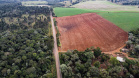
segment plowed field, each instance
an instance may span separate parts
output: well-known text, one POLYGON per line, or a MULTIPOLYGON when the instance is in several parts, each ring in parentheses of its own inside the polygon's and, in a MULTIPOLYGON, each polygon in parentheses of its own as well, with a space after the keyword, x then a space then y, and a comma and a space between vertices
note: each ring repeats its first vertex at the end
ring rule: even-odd
POLYGON ((85 13, 87 14, 73 15, 75 16, 60 17, 56 18, 56 19, 58 23, 58 28, 61 35, 60 37, 61 47, 59 47, 59 51, 67 51, 69 49, 73 50, 76 49, 80 51, 84 51, 86 48, 90 48, 92 46, 96 47, 100 47, 102 51, 106 52, 115 50, 116 49, 124 45, 124 43, 128 40, 128 36, 127 32, 123 31, 123 30, 112 23, 108 21, 100 16, 94 13, 85 13))

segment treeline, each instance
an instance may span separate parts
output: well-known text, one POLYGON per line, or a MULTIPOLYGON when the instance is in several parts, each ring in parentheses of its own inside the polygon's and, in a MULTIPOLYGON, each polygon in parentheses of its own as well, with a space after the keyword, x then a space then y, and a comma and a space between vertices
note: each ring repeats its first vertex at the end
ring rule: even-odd
POLYGON ((121 4, 126 5, 139 5, 139 1, 134 1, 130 2, 124 2, 121 4))
POLYGON ((123 5, 139 5, 139 0, 109 0, 109 1, 122 4, 123 5))
POLYGON ((65 53, 60 53, 59 58, 60 56, 60 65, 62 76, 64 78, 138 78, 139 76, 139 61, 137 60, 130 60, 126 58, 125 57, 125 62, 120 62, 114 57, 108 57, 110 56, 103 53, 102 54, 100 48, 95 48, 97 49, 92 48, 90 49, 88 49, 83 52, 79 52, 76 50, 70 51, 72 50, 70 50, 65 53))
POLYGON ((136 30, 130 31, 129 34, 128 41, 126 43, 126 48, 130 51, 128 51, 130 56, 135 58, 139 58, 139 28, 136 30))

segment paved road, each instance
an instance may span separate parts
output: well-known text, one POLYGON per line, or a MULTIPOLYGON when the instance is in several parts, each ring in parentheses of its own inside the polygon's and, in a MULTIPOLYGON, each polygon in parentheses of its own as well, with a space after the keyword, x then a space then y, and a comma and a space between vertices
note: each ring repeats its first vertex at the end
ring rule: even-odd
POLYGON ((57 78, 62 78, 61 72, 60 69, 60 65, 59 56, 57 44, 56 34, 55 29, 54 23, 51 11, 50 14, 51 20, 53 33, 54 42, 54 46, 53 51, 55 58, 56 64, 57 74, 57 78))

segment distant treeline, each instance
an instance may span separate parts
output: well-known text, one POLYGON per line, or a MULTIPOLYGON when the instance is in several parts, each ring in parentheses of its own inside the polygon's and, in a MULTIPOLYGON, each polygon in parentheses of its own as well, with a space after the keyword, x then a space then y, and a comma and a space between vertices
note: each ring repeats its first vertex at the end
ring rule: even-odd
POLYGON ((139 5, 139 0, 108 0, 115 3, 119 3, 123 5, 139 5))
POLYGON ((125 5, 139 5, 139 1, 135 1, 131 2, 127 2, 121 4, 125 5))

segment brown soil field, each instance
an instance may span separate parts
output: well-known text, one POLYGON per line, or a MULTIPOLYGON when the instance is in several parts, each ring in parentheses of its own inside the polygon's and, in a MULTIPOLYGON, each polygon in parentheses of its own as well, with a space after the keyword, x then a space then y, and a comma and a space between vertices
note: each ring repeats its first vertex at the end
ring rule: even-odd
POLYGON ((86 49, 91 47, 92 46, 96 47, 100 47, 103 52, 107 52, 115 50, 119 48, 125 44, 125 43, 128 39, 128 33, 123 30, 107 20, 100 16, 94 13, 84 13, 86 14, 73 15, 75 16, 58 17, 56 19, 59 31, 61 35, 60 36, 61 47, 59 47, 59 52, 67 51, 69 48, 69 50, 73 50, 76 49, 80 51, 84 51, 86 49))

